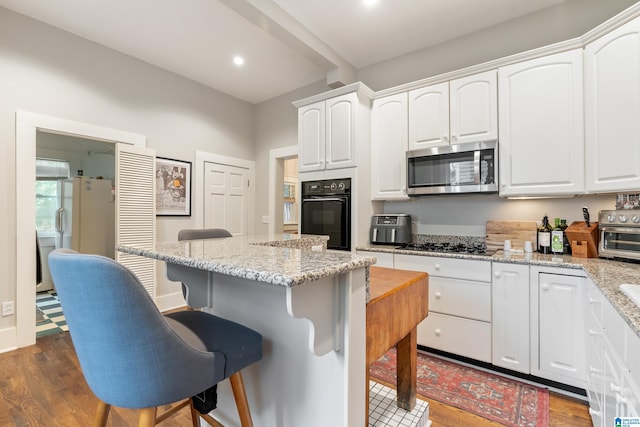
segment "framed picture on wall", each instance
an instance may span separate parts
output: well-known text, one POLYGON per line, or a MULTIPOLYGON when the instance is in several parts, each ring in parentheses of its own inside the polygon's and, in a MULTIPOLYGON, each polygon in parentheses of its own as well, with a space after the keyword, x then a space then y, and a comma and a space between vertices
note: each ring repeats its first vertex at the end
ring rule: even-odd
POLYGON ((156 157, 156 216, 191 216, 191 162, 159 157, 156 157))

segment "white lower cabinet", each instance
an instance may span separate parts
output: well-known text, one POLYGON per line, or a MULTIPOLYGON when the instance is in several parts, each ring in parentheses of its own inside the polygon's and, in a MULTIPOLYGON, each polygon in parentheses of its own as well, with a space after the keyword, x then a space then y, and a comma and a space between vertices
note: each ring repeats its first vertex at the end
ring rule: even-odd
POLYGON ((587 279, 587 345, 586 349, 587 365, 587 392, 593 425, 599 427, 614 426, 616 417, 638 417, 640 413, 640 394, 637 350, 640 349, 640 338, 625 322, 593 282, 587 279))
POLYGON ((357 251, 357 255, 368 256, 374 256, 377 260, 375 266, 382 267, 390 268, 394 268, 394 254, 389 252, 381 252, 357 251))
POLYGON ((583 270, 531 266, 531 273, 531 294, 531 374, 537 376, 581 388, 585 388, 586 383, 585 364, 585 311, 585 277, 579 275, 583 270))
POLYGON ((491 363, 491 261, 486 261, 413 255, 395 254, 394 259, 394 268, 401 269, 423 271, 429 273, 429 316, 418 325, 417 344, 482 361, 491 363))
POLYGON ((493 262, 492 267, 493 272, 492 287, 492 363, 497 366, 528 374, 530 370, 530 341, 529 320, 530 314, 529 265, 493 262))

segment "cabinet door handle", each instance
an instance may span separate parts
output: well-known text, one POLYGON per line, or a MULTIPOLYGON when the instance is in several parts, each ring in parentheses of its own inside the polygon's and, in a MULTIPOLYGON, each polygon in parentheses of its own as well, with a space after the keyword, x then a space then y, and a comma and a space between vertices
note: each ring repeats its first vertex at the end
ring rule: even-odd
POLYGON ((601 373, 601 370, 598 369, 592 366, 589 367, 589 372, 592 373, 597 374, 601 373))
POLYGON ((589 304, 594 304, 599 303, 599 300, 595 299, 591 297, 589 297, 589 304))
POLYGON ((542 290, 544 291, 548 291, 550 288, 551 287, 547 284, 543 284, 541 287, 542 290))
POLYGON ((436 299, 440 299, 442 295, 441 296, 441 292, 436 292, 435 295, 436 299))
POLYGON ((601 411, 597 411, 590 408, 589 409, 589 414, 592 416, 601 416, 602 412, 601 411))
POLYGON ((621 389, 621 387, 613 383, 610 383, 610 388, 611 392, 619 393, 621 389))
POLYGON ((440 270, 440 266, 439 264, 435 264, 434 267, 434 269, 438 271, 440 270))
POLYGON ((494 273, 494 277, 499 278, 500 278, 501 274, 501 272, 497 271, 495 272, 494 273))
POLYGON ((439 337, 441 334, 441 330, 437 328, 436 330, 435 328, 435 335, 439 337))
POLYGON ((448 143, 448 138, 447 136, 443 136, 443 142, 448 143))

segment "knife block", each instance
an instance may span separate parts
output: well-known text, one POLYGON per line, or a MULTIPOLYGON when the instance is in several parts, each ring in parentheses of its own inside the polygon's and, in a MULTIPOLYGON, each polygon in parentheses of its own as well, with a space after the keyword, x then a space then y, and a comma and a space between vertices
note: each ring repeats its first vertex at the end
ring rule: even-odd
POLYGON ((598 249, 599 237, 598 222, 592 222, 588 228, 584 221, 574 221, 565 231, 566 235, 571 245, 572 252, 572 256, 580 258, 593 258, 598 257, 598 249))

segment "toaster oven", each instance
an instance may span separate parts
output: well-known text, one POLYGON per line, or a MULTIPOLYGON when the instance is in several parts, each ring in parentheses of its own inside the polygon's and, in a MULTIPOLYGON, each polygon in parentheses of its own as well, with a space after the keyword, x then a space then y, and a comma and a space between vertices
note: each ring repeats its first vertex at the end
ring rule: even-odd
POLYGON ((640 260, 640 210, 608 210, 599 212, 599 231, 600 235, 599 252, 599 257, 612 258, 618 258, 634 260, 640 260))

